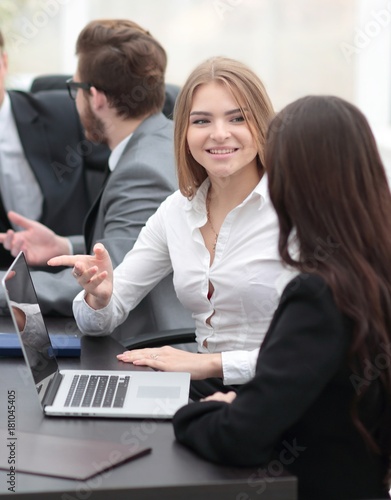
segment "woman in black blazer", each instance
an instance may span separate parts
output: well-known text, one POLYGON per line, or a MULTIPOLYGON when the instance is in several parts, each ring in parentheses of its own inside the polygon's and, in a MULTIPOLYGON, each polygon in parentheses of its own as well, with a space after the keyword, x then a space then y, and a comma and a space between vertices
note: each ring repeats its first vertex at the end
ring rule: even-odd
POLYGON ((276 116, 269 128, 266 156, 270 195, 278 216, 280 228, 279 249, 283 262, 297 270, 297 275, 286 287, 261 349, 254 378, 236 393, 217 393, 204 401, 185 406, 174 416, 174 428, 177 439, 211 461, 238 466, 255 466, 254 473, 264 471, 274 478, 285 469, 298 476, 299 500, 335 500, 388 498, 391 438, 391 198, 386 176, 372 133, 365 117, 356 107, 337 97, 307 96, 289 105, 276 116))

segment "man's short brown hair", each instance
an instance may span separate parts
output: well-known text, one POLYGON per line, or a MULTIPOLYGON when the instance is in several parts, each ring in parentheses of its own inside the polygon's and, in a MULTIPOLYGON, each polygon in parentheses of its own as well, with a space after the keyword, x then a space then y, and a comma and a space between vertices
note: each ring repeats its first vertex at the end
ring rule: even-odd
POLYGON ((134 22, 127 20, 113 20, 95 20, 89 23, 80 33, 76 44, 76 53, 79 57, 78 68, 79 75, 81 80, 92 85, 106 94, 109 104, 117 110, 118 115, 128 118, 137 118, 156 113, 161 111, 164 103, 165 93, 164 76, 167 63, 166 52, 157 40, 147 31, 134 22))

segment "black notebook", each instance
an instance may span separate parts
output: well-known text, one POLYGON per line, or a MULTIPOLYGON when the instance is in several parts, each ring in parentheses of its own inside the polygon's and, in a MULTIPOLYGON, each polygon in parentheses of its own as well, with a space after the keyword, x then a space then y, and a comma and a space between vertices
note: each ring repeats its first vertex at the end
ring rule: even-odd
POLYGON ((0 447, 0 468, 12 472, 13 464, 9 462, 14 450, 16 459, 15 471, 37 475, 50 476, 78 480, 86 480, 102 472, 134 459, 141 457, 151 452, 151 448, 143 448, 131 449, 127 446, 114 442, 67 438, 58 436, 16 432, 14 436, 10 436, 6 430, 0 430, 0 441, 4 445, 0 447))

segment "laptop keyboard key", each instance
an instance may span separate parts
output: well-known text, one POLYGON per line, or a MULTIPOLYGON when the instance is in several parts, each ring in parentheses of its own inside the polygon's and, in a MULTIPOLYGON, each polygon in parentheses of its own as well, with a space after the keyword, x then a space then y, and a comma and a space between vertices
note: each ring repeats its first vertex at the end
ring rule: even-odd
POLYGON ((99 376, 99 381, 95 395, 91 406, 94 407, 99 407, 102 405, 103 397, 105 393, 106 387, 108 383, 109 377, 107 376, 99 376))
POLYGON ((90 376, 88 384, 81 405, 83 407, 87 407, 91 406, 91 404, 95 391, 98 381, 99 377, 95 375, 91 375, 93 376, 90 376))
POLYGON ((75 390, 76 388, 77 383, 79 379, 79 375, 75 375, 72 380, 72 382, 69 390, 67 396, 64 406, 66 407, 70 406, 71 401, 75 390))
POLYGON ((75 407, 80 406, 85 389, 88 381, 89 377, 88 375, 81 375, 70 406, 75 407))
POLYGON ((115 394, 116 387, 118 380, 119 376, 110 376, 110 377, 105 397, 104 398, 103 405, 101 406, 106 407, 110 407, 112 406, 112 402, 115 394))
POLYGON ((117 391, 116 393, 114 402, 113 407, 118 408, 119 408, 123 407, 127 390, 129 384, 130 376, 126 376, 121 378, 118 384, 117 391))

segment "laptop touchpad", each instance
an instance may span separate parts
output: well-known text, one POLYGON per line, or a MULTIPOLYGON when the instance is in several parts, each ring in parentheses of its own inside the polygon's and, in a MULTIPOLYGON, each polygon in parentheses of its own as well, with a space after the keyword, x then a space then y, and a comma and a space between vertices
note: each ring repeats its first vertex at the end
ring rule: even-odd
POLYGON ((154 398, 171 399, 175 399, 180 397, 180 387, 175 387, 153 386, 139 386, 137 393, 137 397, 142 398, 154 398))

